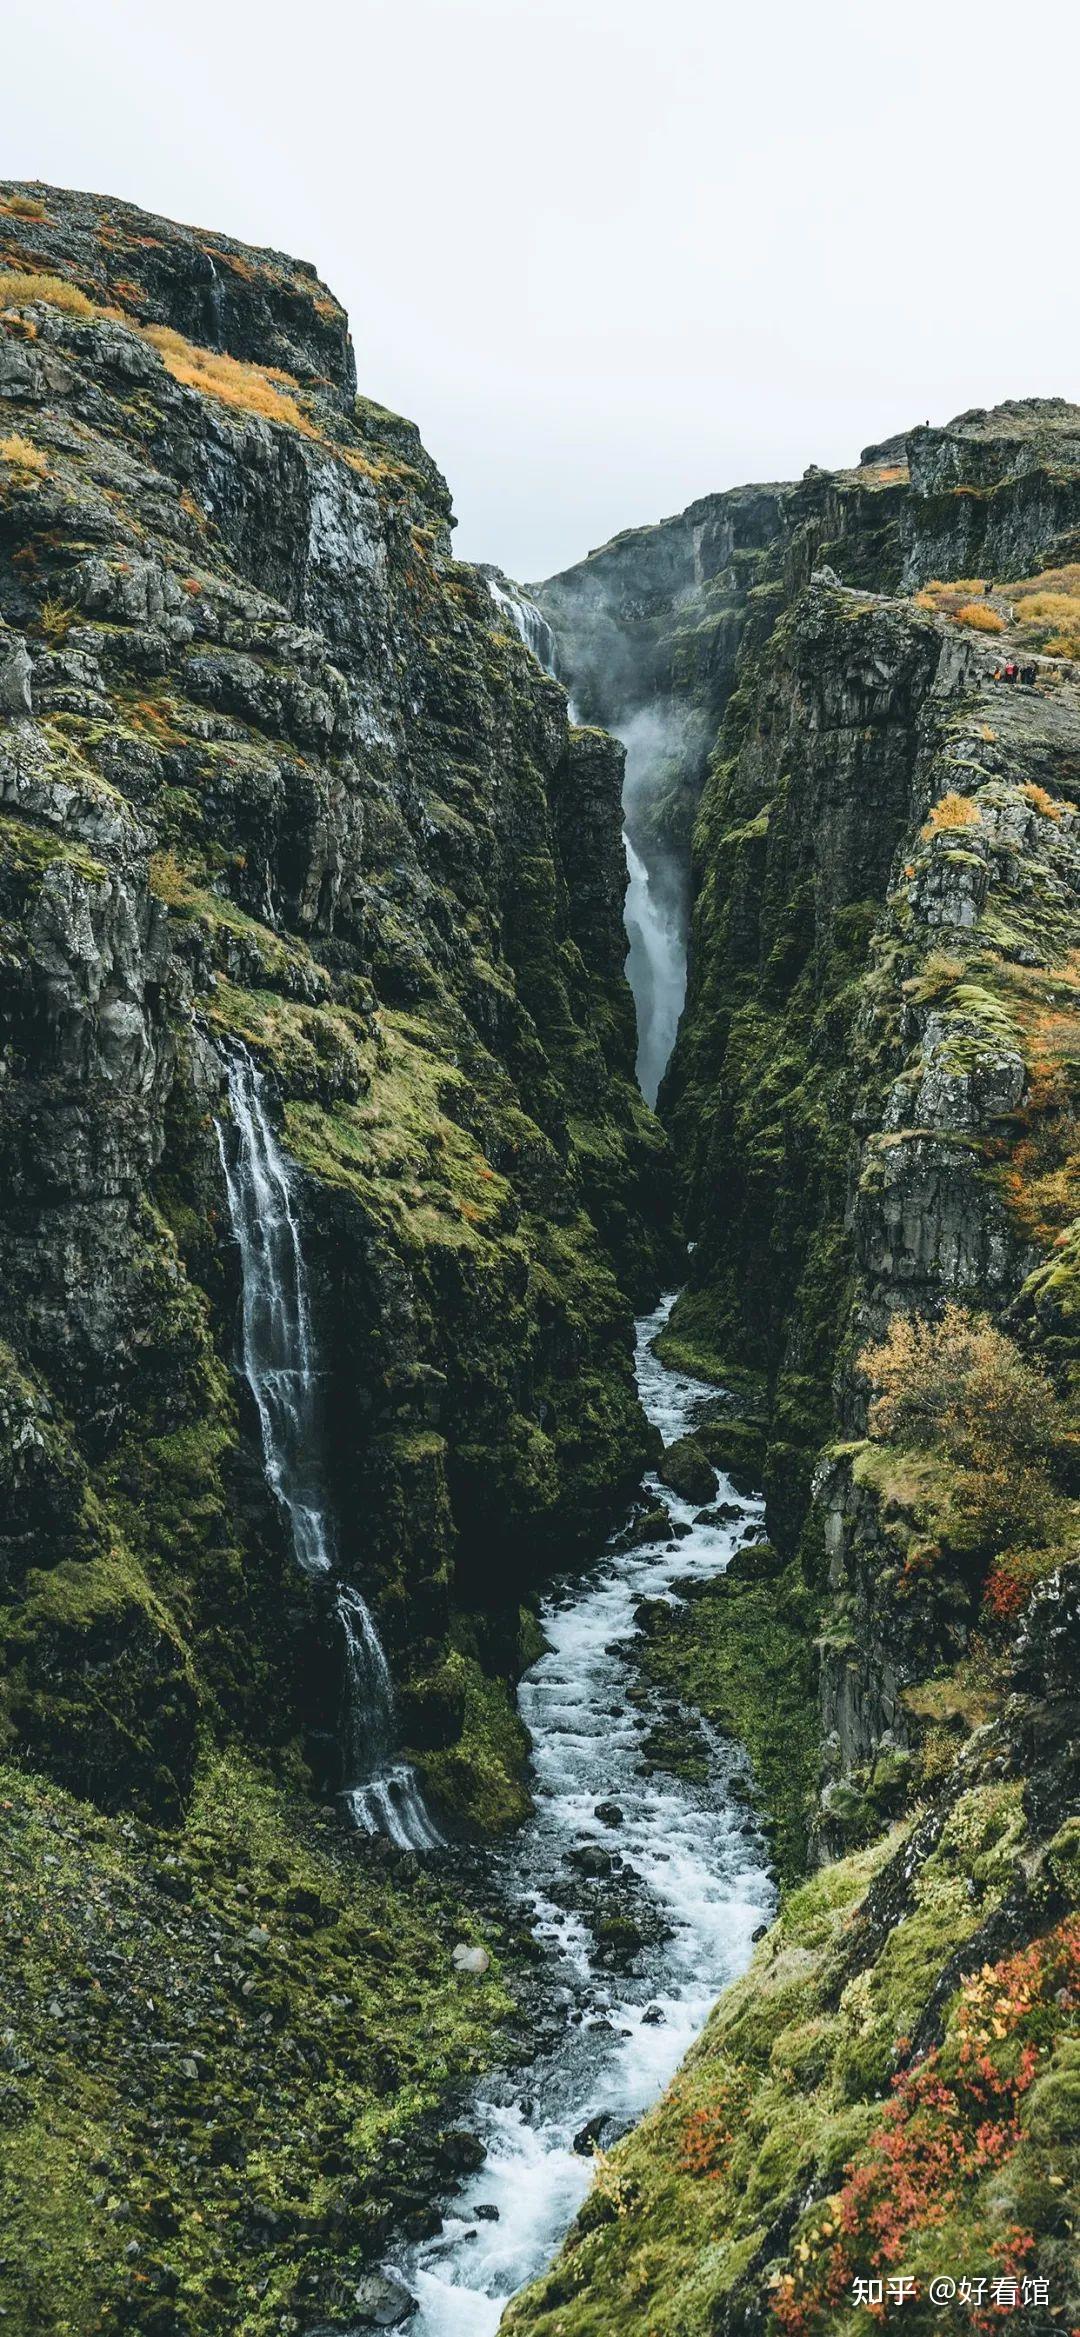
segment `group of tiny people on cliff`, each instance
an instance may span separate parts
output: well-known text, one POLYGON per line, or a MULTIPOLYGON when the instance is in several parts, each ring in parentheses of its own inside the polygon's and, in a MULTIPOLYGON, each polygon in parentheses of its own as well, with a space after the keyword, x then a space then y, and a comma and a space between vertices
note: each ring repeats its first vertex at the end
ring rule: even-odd
POLYGON ((1019 683, 1025 686, 1034 686, 1037 679, 1037 665, 1033 661, 1020 666, 1012 657, 1003 662, 998 660, 988 677, 995 682, 1019 683))

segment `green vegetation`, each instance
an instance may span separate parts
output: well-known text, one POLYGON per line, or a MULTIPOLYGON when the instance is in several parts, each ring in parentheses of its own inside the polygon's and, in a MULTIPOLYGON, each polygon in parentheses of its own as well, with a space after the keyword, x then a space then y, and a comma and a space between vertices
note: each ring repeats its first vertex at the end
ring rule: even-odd
POLYGON ((724 1735, 747 1749, 750 1759, 757 1808, 768 1837, 781 1884, 792 1885, 806 1873, 808 1824, 816 1785, 819 1745, 816 1666, 813 1643, 818 1608, 797 1567, 765 1572, 760 1546, 747 1554, 763 1571, 763 1580, 744 1579, 742 1558, 734 1559, 731 1572, 701 1595, 662 1616, 642 1643, 640 1665, 648 1678, 703 1714, 724 1735))
MULTIPOLYGON (((892 2234, 902 2239, 902 2266, 926 2279, 962 2261, 1007 2268, 1006 2250, 1050 2273, 1063 2311, 1075 2310, 1075 2260, 1068 2237, 1080 2167, 1069 2108, 1080 2002, 1075 1924, 1045 1917, 1032 1946, 980 1955, 1013 1883, 1018 1855, 1033 1856, 1017 1784, 968 1780, 932 1834, 891 1836, 826 1870, 790 1896, 745 1979, 729 1989, 658 2109, 598 2167, 596 2180, 559 2263, 510 2309, 506 2328, 547 2337, 621 2337, 645 2328, 656 2337, 703 2337, 737 2328, 771 2296, 770 2326, 791 2333, 868 2331, 875 2323, 850 2303, 854 2273, 893 2268, 892 2234), (911 2056, 936 1987, 958 1959, 971 1978, 946 1977, 944 2040, 927 2063, 911 2056), (921 2124, 929 2114, 958 2136, 955 2159, 937 2159, 921 2124), (966 2058, 989 2015, 989 2080, 968 2079, 966 2058), (938 2163, 956 2170, 935 2192, 938 2163), (914 1872, 910 1888, 898 1887, 906 1862, 914 1872)), ((1039 1851, 1049 1907, 1062 1884, 1072 1840, 1066 1828, 1039 1851)), ((925 2303, 908 2313, 918 2330, 938 2325, 925 2303)))
POLYGON ((470 1915, 417 1870, 391 1878, 309 1805, 299 1778, 272 1778, 235 1750, 202 1755, 188 1817, 180 1833, 108 1818, 16 1769, 0 1771, 5 1842, 5 2114, 0 2134, 0 2200, 4 2229, 0 2301, 18 2337, 99 2337, 184 2326, 204 2337, 260 2337, 278 2331, 282 2314, 335 2294, 343 2262, 377 2246, 388 2206, 429 2161, 430 2118, 447 2084, 479 2069, 509 2003, 495 1966, 484 1980, 453 1975, 454 1941, 479 1937, 470 1915))

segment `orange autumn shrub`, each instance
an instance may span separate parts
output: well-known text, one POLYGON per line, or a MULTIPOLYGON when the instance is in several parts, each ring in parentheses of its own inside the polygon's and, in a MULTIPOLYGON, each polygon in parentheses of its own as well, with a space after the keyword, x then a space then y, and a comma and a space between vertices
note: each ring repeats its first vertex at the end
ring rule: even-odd
MULTIPOLYGON (((978 2190, 985 2177, 1007 2161, 1021 2141, 1020 2106, 1060 2037, 1076 2033, 1080 2011, 1080 1917, 1073 1915, 1041 1939, 964 1980, 944 2042, 894 2078, 892 2094, 858 2156, 847 2164, 841 2190, 816 2211, 815 2228, 794 2243, 792 2268, 780 2275, 773 2290, 771 2315, 786 2337, 814 2337, 827 2331, 836 2306, 849 2296, 854 2279, 908 2263, 921 2235, 940 2229, 958 2210, 975 2230, 979 2228, 978 2190)), ((986 2239, 986 2257, 996 2256, 1000 2269, 1013 2271, 1034 2253, 1034 2238, 1019 2227, 1010 2227, 986 2239)), ((994 2322, 973 2318, 972 2327, 994 2327, 994 2322)))
POLYGON ((936 832, 962 829, 977 824, 980 819, 979 807, 969 797, 961 795, 954 791, 948 791, 932 809, 921 831, 923 838, 928 839, 936 832))
POLYGON ((984 602, 965 604, 955 612, 953 622, 984 632, 996 634, 1005 631, 1005 621, 1000 614, 984 602))
POLYGON ((936 1322, 917 1316, 894 1317, 884 1341, 863 1350, 858 1366, 876 1390, 867 1416, 871 1436, 909 1449, 935 1452, 951 1464, 956 1507, 979 1542, 995 1544, 1020 1536, 1034 1543, 1044 1541, 1056 1508, 1050 1473, 1054 1453, 1063 1446, 1067 1423, 1049 1380, 988 1317, 950 1303, 936 1322))

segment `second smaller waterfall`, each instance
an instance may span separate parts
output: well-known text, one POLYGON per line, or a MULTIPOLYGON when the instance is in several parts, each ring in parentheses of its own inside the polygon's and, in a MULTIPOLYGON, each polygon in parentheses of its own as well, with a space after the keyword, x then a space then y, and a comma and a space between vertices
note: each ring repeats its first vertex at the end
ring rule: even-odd
POLYGON ((546 673, 555 677, 555 641, 552 628, 537 605, 532 601, 500 571, 486 564, 481 570, 495 603, 512 628, 535 657, 546 673))
POLYGON ((345 1693, 341 1732, 345 1804, 361 1832, 386 1834, 402 1848, 429 1849, 442 1840, 427 1811, 413 1770, 394 1756, 396 1736, 392 1679, 372 1614, 359 1592, 336 1576, 333 1531, 325 1487, 321 1412, 303 1253, 286 1164, 266 1109, 262 1076, 244 1049, 233 1045, 224 1056, 234 1136, 218 1121, 218 1139, 232 1226, 240 1254, 242 1277, 242 1363, 258 1412, 267 1482, 288 1517, 296 1559, 307 1575, 335 1579, 335 1611, 343 1633, 345 1693))

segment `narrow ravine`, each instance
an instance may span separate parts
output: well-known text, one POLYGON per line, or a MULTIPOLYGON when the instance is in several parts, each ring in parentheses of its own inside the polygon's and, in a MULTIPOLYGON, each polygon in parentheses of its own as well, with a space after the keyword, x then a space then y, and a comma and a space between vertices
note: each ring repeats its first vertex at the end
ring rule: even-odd
MULTIPOLYGON (((732 1785, 742 1756, 710 1735, 710 1777, 704 1787, 688 1784, 653 1765, 645 1742, 656 1715, 634 1680, 632 1659, 638 1601, 678 1595, 678 1586, 722 1573, 736 1546, 759 1528, 762 1503, 736 1497, 721 1479, 719 1501, 733 1512, 726 1523, 695 1523, 695 1508, 651 1480, 648 1489, 684 1536, 602 1557, 591 1571, 557 1586, 541 1615, 550 1648, 520 1683, 520 1707, 533 1741, 534 1817, 498 1859, 507 1903, 528 1911, 547 1954, 540 2054, 530 2068, 484 2083, 468 2118, 486 2153, 437 2235, 388 2268, 420 2302, 410 2328, 425 2337, 490 2337, 509 2298, 551 2260, 590 2183, 589 2136, 607 2145, 655 2100, 701 2027, 717 1993, 748 1962, 751 1936, 772 1909, 773 1892, 761 1839, 732 1785), (612 1943, 612 1918, 644 1943, 624 1955, 612 1943)), ((662 1366, 651 1348, 673 1302, 669 1299, 638 1324, 637 1373, 643 1405, 667 1442, 687 1432, 715 1390, 662 1366)))

